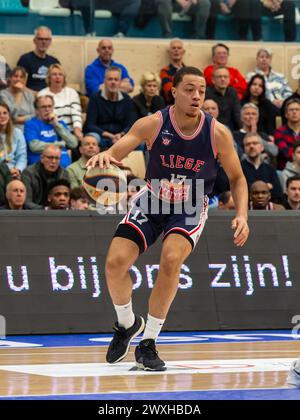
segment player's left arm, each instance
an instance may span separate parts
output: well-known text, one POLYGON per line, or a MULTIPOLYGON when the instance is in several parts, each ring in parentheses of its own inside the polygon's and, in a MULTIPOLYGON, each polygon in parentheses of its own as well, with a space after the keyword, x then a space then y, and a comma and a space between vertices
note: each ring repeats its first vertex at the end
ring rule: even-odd
POLYGON ((218 157, 229 179, 231 191, 235 205, 236 211, 236 215, 232 222, 232 229, 234 229, 234 243, 238 246, 243 246, 247 239, 249 234, 249 230, 247 222, 248 216, 248 190, 247 183, 242 170, 238 156, 234 148, 232 135, 229 131, 223 124, 216 122, 215 131, 215 143, 218 157))

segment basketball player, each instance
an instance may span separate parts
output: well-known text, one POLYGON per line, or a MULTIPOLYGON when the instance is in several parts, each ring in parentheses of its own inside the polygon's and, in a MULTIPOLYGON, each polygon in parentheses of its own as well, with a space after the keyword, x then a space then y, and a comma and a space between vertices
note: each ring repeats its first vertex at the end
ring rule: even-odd
POLYGON ((117 315, 114 336, 109 346, 106 358, 109 363, 119 362, 127 355, 131 341, 144 330, 143 337, 135 351, 136 364, 141 369, 155 371, 165 370, 165 363, 159 358, 155 343, 177 291, 181 266, 196 245, 207 217, 207 194, 211 193, 217 172, 217 158, 219 159, 229 178, 237 215, 232 222, 234 245, 243 246, 247 239, 249 232, 247 221, 248 189, 238 158, 233 146, 233 140, 227 128, 201 110, 205 95, 205 80, 201 71, 193 67, 183 67, 176 74, 172 91, 175 101, 175 105, 139 120, 133 125, 130 131, 108 150, 94 156, 87 163, 87 167, 109 167, 111 163, 120 165, 120 161, 145 140, 150 154, 150 158, 146 174, 147 186, 136 196, 132 207, 118 227, 109 249, 105 268, 108 287, 117 315), (158 275, 149 300, 149 309, 146 327, 142 317, 133 313, 131 300, 132 284, 128 271, 140 254, 153 244, 162 232, 164 236, 158 275), (154 196, 159 202, 159 210, 166 201, 171 201, 169 214, 154 214, 147 206, 154 196), (195 207, 195 215, 190 223, 185 206, 180 214, 173 209, 180 203, 193 203, 195 207), (196 198, 196 181, 204 180, 204 191, 200 199, 196 198), (155 180, 160 180, 158 189, 155 180))

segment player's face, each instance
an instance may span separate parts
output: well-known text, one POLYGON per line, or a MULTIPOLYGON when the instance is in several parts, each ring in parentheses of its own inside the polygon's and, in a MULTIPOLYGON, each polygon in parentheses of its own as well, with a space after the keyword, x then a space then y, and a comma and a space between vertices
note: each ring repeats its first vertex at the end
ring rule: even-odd
POLYGON ((200 76, 194 75, 185 75, 180 83, 172 90, 175 100, 176 107, 178 107, 186 116, 193 117, 199 114, 199 112, 203 104, 205 97, 206 82, 204 78, 200 76))

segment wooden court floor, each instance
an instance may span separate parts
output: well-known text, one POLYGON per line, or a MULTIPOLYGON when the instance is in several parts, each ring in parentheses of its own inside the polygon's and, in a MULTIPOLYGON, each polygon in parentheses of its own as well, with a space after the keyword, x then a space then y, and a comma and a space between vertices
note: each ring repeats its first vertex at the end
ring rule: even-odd
POLYGON ((80 347, 60 347, 8 348, 0 349, 0 396, 4 397, 13 396, 51 396, 114 393, 191 391, 196 390, 255 389, 282 388, 286 387, 286 377, 291 360, 296 359, 300 354, 300 341, 273 341, 268 342, 208 343, 166 345, 162 344, 158 346, 161 358, 165 360, 168 368, 166 372, 153 373, 133 370, 134 363, 133 346, 125 360, 116 365, 106 365, 105 360, 106 346, 80 347))

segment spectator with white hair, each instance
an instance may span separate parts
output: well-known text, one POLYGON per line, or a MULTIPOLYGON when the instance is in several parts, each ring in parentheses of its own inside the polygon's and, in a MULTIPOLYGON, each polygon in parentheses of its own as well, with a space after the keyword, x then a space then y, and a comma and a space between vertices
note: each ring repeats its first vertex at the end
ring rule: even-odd
POLYGON ((52 64, 59 63, 59 60, 53 56, 46 54, 51 44, 52 40, 52 33, 51 29, 45 26, 41 26, 34 30, 34 37, 33 41, 35 45, 35 49, 32 51, 24 54, 18 59, 17 65, 24 67, 28 74, 27 87, 34 91, 39 91, 46 87, 46 80, 48 69, 52 64))
POLYGON ((260 74, 264 76, 266 84, 266 96, 277 108, 281 108, 283 101, 287 98, 293 94, 292 90, 288 83, 286 77, 282 74, 274 71, 271 65, 272 59, 272 50, 264 47, 257 50, 256 61, 256 67, 254 71, 248 73, 246 77, 247 81, 251 79, 254 74, 260 74))

